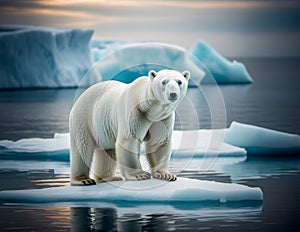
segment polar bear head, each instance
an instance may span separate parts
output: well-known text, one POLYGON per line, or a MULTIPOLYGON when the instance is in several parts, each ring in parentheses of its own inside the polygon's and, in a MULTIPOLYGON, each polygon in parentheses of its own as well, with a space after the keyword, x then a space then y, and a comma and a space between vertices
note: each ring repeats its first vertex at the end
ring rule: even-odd
POLYGON ((181 101, 185 95, 187 90, 188 85, 188 81, 190 77, 190 73, 189 71, 185 71, 181 73, 177 71, 173 70, 162 70, 158 72, 151 70, 148 74, 151 80, 151 87, 155 97, 157 99, 163 104, 168 104, 177 103, 181 101))

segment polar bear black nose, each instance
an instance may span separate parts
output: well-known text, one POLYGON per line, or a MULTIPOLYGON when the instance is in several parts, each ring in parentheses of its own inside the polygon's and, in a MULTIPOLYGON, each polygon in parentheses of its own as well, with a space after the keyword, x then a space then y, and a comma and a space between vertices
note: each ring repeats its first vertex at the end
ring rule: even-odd
POLYGON ((170 95, 171 100, 172 99, 176 99, 177 97, 177 93, 171 92, 170 95))

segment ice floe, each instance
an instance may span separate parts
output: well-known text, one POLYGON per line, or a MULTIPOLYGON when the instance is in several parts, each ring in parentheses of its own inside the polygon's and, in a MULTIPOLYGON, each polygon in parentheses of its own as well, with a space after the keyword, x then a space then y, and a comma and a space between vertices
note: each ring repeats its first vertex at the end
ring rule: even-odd
POLYGON ((234 146, 242 147, 247 150, 248 155, 271 155, 278 154, 276 155, 295 154, 299 154, 300 148, 300 135, 286 133, 264 128, 252 125, 244 124, 236 122, 232 122, 230 127, 225 133, 225 137, 224 141, 234 146))
MULTIPOLYGON (((173 143, 172 152, 172 159, 186 158, 221 157, 246 157, 246 155, 251 155, 298 154, 300 150, 300 136, 295 134, 290 134, 264 128, 250 125, 233 122, 229 129, 196 130, 184 131, 174 131, 172 139, 173 143)), ((53 138, 44 139, 40 138, 32 138, 22 139, 17 141, 5 140, 0 140, 0 159, 44 159, 69 161, 69 133, 56 133, 53 138)))
MULTIPOLYGON (((193 131, 174 131, 172 139, 173 141, 173 146, 172 148, 173 152, 172 159, 181 158, 195 158, 212 156, 213 157, 238 157, 236 156, 246 157, 246 150, 242 148, 236 147, 222 142, 224 135, 224 130, 197 130, 193 131)), ((66 161, 69 160, 69 133, 56 133, 53 138, 44 139, 40 138, 34 138, 22 139, 17 141, 5 140, 0 140, 0 159, 45 159, 66 161)))
POLYGON ((263 201, 263 193, 260 188, 256 187, 252 188, 244 185, 192 179, 184 178, 179 178, 174 182, 169 182, 153 179, 142 181, 122 181, 103 183, 92 186, 70 186, 47 188, 40 189, 18 190, 0 191, 0 201, 8 203, 22 203, 39 204, 48 203, 71 202, 114 202, 115 204, 134 203, 155 203, 162 204, 183 203, 187 204, 190 203, 194 204, 202 202, 210 202, 225 203, 245 201, 263 201))

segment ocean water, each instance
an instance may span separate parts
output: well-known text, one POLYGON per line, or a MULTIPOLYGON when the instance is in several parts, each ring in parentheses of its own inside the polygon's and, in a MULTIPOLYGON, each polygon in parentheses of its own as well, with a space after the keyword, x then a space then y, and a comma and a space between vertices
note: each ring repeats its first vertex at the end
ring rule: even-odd
MULTIPOLYGON (((161 206, 119 207, 105 204, 91 205, 70 204, 66 206, 52 205, 0 205, 0 230, 7 231, 141 231, 279 231, 300 231, 299 217, 300 209, 300 157, 287 157, 283 154, 279 157, 250 157, 246 160, 226 161, 219 160, 208 170, 203 171, 197 170, 197 162, 192 170, 182 170, 179 175, 186 177, 226 182, 242 183, 251 186, 260 186, 264 193, 264 200, 262 205, 250 205, 246 207, 220 205, 216 206, 206 206, 189 209, 165 205, 161 206)), ((175 129, 219 128, 230 125, 232 121, 253 124, 286 132, 300 134, 300 59, 240 59, 247 67, 254 80, 253 85, 239 85, 207 86, 189 89, 185 100, 179 107, 176 113, 175 129)), ((68 132, 68 114, 78 93, 76 89, 46 89, 42 90, 0 91, 0 139, 9 139, 16 140, 21 138, 40 137, 46 138, 52 136, 56 132, 68 132)), ((69 164, 65 162, 22 160, 0 160, 0 190, 40 188, 52 186, 67 185, 69 180, 69 164)), ((178 172, 178 164, 170 167, 171 171, 178 172)))

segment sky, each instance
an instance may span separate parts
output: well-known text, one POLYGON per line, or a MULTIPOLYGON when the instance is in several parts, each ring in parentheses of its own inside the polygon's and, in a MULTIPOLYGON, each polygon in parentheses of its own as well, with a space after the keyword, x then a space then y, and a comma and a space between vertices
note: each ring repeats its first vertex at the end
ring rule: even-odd
POLYGON ((189 49, 199 40, 203 40, 212 46, 223 55, 233 57, 242 56, 283 57, 300 55, 300 1, 278 0, 233 0, 229 1, 215 0, 84 0, 0 0, 0 24, 36 25, 40 26, 61 27, 90 28, 95 30, 93 39, 112 40, 147 41, 157 41, 175 44, 189 49))

